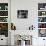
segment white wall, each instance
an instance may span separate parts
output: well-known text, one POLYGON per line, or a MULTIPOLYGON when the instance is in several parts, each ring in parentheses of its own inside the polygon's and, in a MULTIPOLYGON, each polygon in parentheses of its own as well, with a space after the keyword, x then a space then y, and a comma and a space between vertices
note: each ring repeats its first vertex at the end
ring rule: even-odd
MULTIPOLYGON (((27 32, 25 30, 27 30, 29 26, 31 26, 33 24, 35 26, 35 30, 34 30, 36 32, 36 34, 33 33, 34 34, 34 36, 38 36, 38 30, 37 30, 37 27, 38 27, 38 18, 37 17, 38 17, 38 3, 45 3, 46 2, 46 0, 11 0, 11 22, 15 24, 17 29, 16 31, 21 32, 19 30, 23 30, 23 33, 25 31, 25 33, 27 32), (29 13, 28 13, 28 18, 27 19, 19 19, 17 18, 17 10, 28 10, 29 13)), ((33 46, 41 46, 39 45, 40 44, 42 43, 43 44, 43 40, 41 40, 42 38, 38 38, 38 37, 35 38, 35 37, 33 38, 33 46), (36 40, 36 39, 38 39, 36 40), (38 43, 39 43, 39 44, 38 43)))
POLYGON ((32 24, 36 26, 35 22, 36 24, 37 22, 36 23, 37 19, 37 15, 36 17, 37 13, 36 14, 37 10, 37 2, 29 0, 14 0, 16 1, 12 1, 11 4, 11 12, 12 18, 11 16, 12 21, 12 23, 13 21, 16 26, 17 30, 26 30, 30 27, 29 26, 33 25, 32 24), (28 18, 26 19, 18 19, 17 16, 17 10, 28 10, 28 18), (32 2, 33 2, 33 3, 32 4, 32 2))

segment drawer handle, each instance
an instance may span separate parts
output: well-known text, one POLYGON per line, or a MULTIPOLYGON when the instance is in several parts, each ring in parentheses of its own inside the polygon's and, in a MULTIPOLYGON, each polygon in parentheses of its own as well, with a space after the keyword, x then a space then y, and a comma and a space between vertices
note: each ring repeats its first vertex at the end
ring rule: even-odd
POLYGON ((3 40, 2 38, 1 40, 3 40))
POLYGON ((44 38, 43 40, 45 40, 44 38))

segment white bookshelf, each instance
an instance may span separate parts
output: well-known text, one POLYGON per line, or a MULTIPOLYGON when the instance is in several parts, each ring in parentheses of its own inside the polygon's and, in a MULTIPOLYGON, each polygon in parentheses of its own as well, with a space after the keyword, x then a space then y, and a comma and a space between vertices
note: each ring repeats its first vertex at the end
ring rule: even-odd
POLYGON ((44 33, 46 33, 46 7, 46 3, 39 3, 38 6, 38 27, 39 37, 46 37, 46 35, 41 33, 41 32, 45 31, 44 33))
MULTIPOLYGON (((9 23, 8 20, 9 19, 8 16, 8 3, 0 3, 0 26, 2 27, 0 27, 2 30, 1 31, 3 30, 4 31, 4 30, 7 31, 6 33, 5 31, 5 35, 8 39, 8 23, 9 23), (4 24, 5 29, 2 28, 3 26, 4 24), (6 35, 7 33, 7 37, 6 35), (6 6, 6 7, 5 8, 5 6, 6 6)), ((1 32, 0 32, 0 33, 1 33, 1 32)), ((3 32, 3 33, 4 33, 4 32, 3 32)))
POLYGON ((46 11, 46 9, 42 10, 37 10, 40 11, 46 11))
MULTIPOLYGON (((37 22, 40 24, 46 24, 46 12, 46 7, 42 4, 45 4, 45 3, 40 3, 38 10, 38 19, 41 18, 39 19, 43 18, 41 19, 45 18, 42 22, 41 20, 37 22), (42 7, 41 4, 42 5, 43 5, 42 7), (45 8, 44 8, 43 8, 44 6, 45 8), (41 8, 43 9, 40 9, 41 8), (45 21, 44 22, 44 20, 45 20, 45 21)), ((40 29, 42 28, 37 28, 40 29)))
POLYGON ((0 4, 2 4, 2 3, 5 4, 6 3, 8 4, 8 10, 5 9, 0 9, 0 12, 3 12, 4 11, 4 12, 8 12, 8 15, 4 15, 4 16, 2 16, 0 15, 0 18, 7 18, 8 21, 7 22, 0 21, 0 24, 8 24, 8 37, 5 37, 5 38, 1 35, 1 37, 0 38, 3 37, 3 39, 5 39, 5 41, 4 40, 0 40, 0 45, 12 45, 10 44, 10 40, 9 40, 9 30, 11 25, 10 25, 10 15, 11 15, 11 10, 10 10, 11 8, 10 7, 11 7, 10 1, 11 2, 11 0, 0 0, 0 4), (6 42, 5 42, 6 41, 6 42), (5 44, 6 43, 6 44, 5 44))

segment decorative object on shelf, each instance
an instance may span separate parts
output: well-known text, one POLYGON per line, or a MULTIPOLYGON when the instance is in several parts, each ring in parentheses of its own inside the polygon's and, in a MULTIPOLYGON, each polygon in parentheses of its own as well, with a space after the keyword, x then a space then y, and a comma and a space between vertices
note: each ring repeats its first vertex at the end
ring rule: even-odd
POLYGON ((46 3, 38 3, 38 10, 46 10, 46 3))
POLYGON ((8 23, 0 23, 0 35, 5 35, 5 37, 8 37, 8 23))
POLYGON ((16 26, 12 23, 11 24, 11 30, 16 30, 16 26))
POLYGON ((30 27, 29 25, 29 30, 34 30, 35 27, 32 25, 30 27))
POLYGON ((38 17, 38 22, 42 22, 42 18, 40 17, 38 17))
POLYGON ((0 3, 0 10, 8 10, 8 3, 0 3))
POLYGON ((5 6, 5 10, 8 10, 8 6, 5 6))
POLYGON ((46 28, 46 23, 41 24, 43 23, 39 23, 38 26, 38 28, 46 28))
POLYGON ((46 17, 38 17, 38 22, 46 22, 46 17))
POLYGON ((18 10, 17 13, 17 18, 28 18, 28 10, 18 10))
POLYGON ((42 12, 42 15, 45 15, 45 12, 42 12))
POLYGON ((0 16, 8 16, 8 11, 0 11, 0 16))
POLYGON ((38 16, 46 16, 46 11, 38 11, 38 16))
POLYGON ((22 40, 25 40, 29 38, 29 36, 23 35, 19 35, 22 40))
POLYGON ((7 21, 8 17, 0 17, 0 22, 9 22, 7 21))
POLYGON ((39 37, 46 37, 46 29, 39 29, 39 37))
POLYGON ((0 35, 5 35, 5 37, 8 37, 8 30, 1 30, 0 33, 0 35))
POLYGON ((40 10, 44 10, 44 8, 40 8, 40 10))
POLYGON ((0 23, 0 29, 3 30, 8 30, 8 23, 0 23))

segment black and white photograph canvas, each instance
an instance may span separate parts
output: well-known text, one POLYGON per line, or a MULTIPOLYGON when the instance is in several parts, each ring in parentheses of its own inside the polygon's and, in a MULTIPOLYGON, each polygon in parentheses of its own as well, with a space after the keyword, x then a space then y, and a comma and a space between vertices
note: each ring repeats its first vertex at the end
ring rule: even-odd
POLYGON ((28 10, 17 10, 17 18, 21 18, 24 19, 28 18, 28 10))

